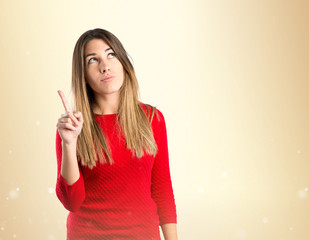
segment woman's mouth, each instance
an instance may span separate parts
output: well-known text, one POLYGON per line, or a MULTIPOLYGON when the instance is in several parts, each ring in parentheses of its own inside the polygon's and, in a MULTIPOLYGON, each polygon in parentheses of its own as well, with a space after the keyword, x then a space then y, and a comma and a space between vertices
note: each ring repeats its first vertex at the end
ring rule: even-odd
POLYGON ((105 77, 100 81, 108 82, 106 81, 110 81, 115 77, 111 76, 107 76, 105 77))

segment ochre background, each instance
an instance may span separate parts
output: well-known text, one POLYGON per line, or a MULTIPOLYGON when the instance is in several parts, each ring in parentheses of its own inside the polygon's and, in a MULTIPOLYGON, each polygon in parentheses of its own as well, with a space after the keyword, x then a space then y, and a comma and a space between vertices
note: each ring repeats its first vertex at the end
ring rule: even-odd
POLYGON ((1 0, 0 5, 0 19, 1 133, 0 152, 1 156, 0 179, 0 239, 51 240, 66 239, 66 211, 55 195, 56 170, 55 138, 57 121, 64 110, 56 90, 61 89, 72 102, 71 81, 71 61, 74 44, 83 31, 97 27, 104 28, 115 34, 122 42, 133 59, 141 90, 141 100, 158 107, 166 118, 169 146, 171 171, 178 214, 178 232, 180 240, 235 240, 239 239, 258 240, 309 240, 309 177, 308 173, 309 147, 309 1, 288 1, 274 0, 250 1, 196 0, 120 1, 90 0, 41 1, 1 0))

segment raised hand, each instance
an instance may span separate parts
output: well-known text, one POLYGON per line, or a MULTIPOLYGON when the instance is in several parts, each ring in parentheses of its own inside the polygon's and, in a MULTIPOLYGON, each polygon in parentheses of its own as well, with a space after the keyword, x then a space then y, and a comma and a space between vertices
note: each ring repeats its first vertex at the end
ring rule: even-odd
POLYGON ((61 137, 63 142, 67 144, 69 144, 75 141, 76 143, 77 139, 77 138, 80 133, 82 129, 83 122, 83 118, 81 112, 75 112, 73 113, 62 91, 59 90, 58 93, 61 99, 65 109, 65 113, 61 115, 56 126, 61 137))

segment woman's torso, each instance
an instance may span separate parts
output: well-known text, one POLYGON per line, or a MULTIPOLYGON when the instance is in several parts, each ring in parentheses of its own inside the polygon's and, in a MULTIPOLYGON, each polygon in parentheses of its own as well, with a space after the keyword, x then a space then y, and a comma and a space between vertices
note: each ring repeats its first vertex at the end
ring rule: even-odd
POLYGON ((114 162, 112 165, 104 164, 99 164, 91 170, 87 167, 82 167, 86 197, 78 212, 70 212, 68 217, 67 226, 67 235, 69 240, 82 239, 160 239, 159 232, 159 219, 156 205, 151 196, 151 174, 154 158, 153 156, 146 154, 141 158, 134 157, 130 150, 126 148, 125 139, 119 135, 116 129, 116 120, 117 114, 111 114, 109 115, 95 115, 96 120, 101 127, 109 143, 111 152, 114 162))

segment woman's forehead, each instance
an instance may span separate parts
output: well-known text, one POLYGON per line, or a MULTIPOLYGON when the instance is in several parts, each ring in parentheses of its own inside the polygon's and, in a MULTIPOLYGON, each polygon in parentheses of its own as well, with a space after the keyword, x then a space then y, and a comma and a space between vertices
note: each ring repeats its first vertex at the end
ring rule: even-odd
POLYGON ((91 52, 106 51, 112 49, 104 40, 100 39, 91 39, 85 46, 85 55, 91 52))

